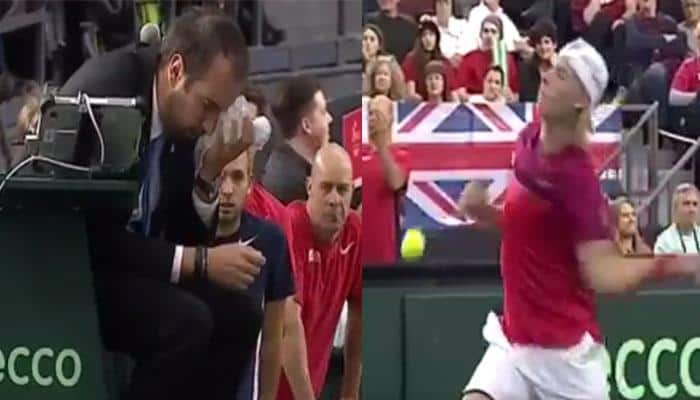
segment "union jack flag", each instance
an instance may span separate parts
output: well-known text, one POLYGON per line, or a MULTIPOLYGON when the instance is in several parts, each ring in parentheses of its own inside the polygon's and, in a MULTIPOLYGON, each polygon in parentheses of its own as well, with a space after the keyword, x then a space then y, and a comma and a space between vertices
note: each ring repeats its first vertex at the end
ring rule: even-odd
MULTIPOLYGON (((401 102, 394 105, 395 121, 392 142, 409 152, 411 170, 404 209, 404 226, 432 229, 463 224, 462 220, 453 217, 459 196, 465 184, 473 179, 490 181, 489 192, 491 199, 497 202, 502 199, 509 177, 512 160, 514 143, 520 131, 536 117, 536 106, 530 103, 500 104, 474 104, 446 103, 438 104, 401 102)), ((592 152, 594 158, 599 165, 618 147, 622 125, 621 109, 613 105, 600 105, 593 114, 595 132, 592 138, 592 152)), ((368 146, 368 131, 366 123, 366 101, 363 101, 362 124, 362 146, 368 146)))

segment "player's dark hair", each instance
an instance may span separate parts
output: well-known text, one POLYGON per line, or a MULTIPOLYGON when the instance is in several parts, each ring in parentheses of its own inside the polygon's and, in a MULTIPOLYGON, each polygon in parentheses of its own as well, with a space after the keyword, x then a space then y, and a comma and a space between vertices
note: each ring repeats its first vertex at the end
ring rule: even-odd
POLYGON ((283 83, 279 93, 279 97, 273 108, 273 113, 279 124, 283 135, 287 139, 291 139, 295 134, 304 114, 313 104, 316 93, 321 90, 321 86, 317 80, 308 76, 298 76, 290 79, 283 83))
POLYGON ((243 35, 235 21, 216 8, 210 7, 194 7, 176 19, 162 41, 160 52, 160 66, 166 65, 173 55, 178 54, 182 56, 186 73, 191 79, 198 79, 207 71, 215 57, 220 54, 233 62, 236 74, 240 77, 247 77, 249 68, 249 52, 243 35))

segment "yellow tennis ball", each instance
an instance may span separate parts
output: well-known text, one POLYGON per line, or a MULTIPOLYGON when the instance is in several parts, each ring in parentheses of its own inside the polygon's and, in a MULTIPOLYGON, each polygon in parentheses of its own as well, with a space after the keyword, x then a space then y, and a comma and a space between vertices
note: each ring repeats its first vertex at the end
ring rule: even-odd
POLYGON ((412 228, 407 230, 402 241, 401 248, 401 255, 404 260, 413 260, 421 258, 424 254, 425 248, 425 237, 422 231, 416 228, 412 228))

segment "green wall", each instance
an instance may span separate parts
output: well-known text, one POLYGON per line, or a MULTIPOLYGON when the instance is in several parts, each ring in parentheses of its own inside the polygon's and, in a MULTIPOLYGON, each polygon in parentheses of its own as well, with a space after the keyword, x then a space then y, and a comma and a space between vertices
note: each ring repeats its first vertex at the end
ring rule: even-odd
MULTIPOLYGON (((500 288, 497 283, 492 286, 475 287, 470 285, 438 287, 421 284, 393 286, 366 284, 364 289, 363 400, 457 399, 486 347, 480 334, 487 312, 501 301, 500 288)), ((635 296, 601 299, 599 310, 609 353, 611 399, 683 399, 700 398, 700 322, 695 311, 700 303, 700 290, 650 290, 635 296)))

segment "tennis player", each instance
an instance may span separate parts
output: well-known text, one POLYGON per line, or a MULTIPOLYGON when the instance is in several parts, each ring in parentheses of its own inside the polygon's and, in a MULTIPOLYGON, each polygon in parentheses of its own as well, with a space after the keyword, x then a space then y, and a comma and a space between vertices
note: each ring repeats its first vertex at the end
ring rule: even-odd
POLYGON ((608 73, 604 60, 592 46, 580 39, 563 47, 553 69, 543 75, 539 96, 541 121, 530 124, 522 131, 516 144, 512 178, 508 185, 503 209, 488 205, 484 184, 475 183, 467 186, 459 205, 468 216, 480 222, 499 226, 502 232, 501 264, 504 292, 504 315, 489 314, 483 333, 489 346, 463 392, 463 400, 577 399, 594 400, 608 399, 608 388, 601 356, 604 350, 601 331, 595 314, 594 293, 621 293, 635 290, 649 280, 695 276, 700 266, 698 256, 626 258, 621 255, 610 238, 607 203, 602 193, 587 146, 591 130, 591 111, 599 102, 608 83, 608 73))

